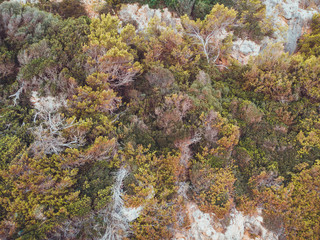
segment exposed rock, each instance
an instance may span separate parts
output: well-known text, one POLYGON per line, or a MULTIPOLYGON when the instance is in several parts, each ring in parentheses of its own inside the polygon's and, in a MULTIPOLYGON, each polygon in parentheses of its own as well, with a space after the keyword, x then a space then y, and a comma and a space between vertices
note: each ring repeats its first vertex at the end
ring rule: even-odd
POLYGON ((319 13, 319 7, 312 8, 308 9, 303 9, 301 6, 305 5, 302 0, 264 0, 263 2, 266 6, 266 14, 274 24, 276 29, 274 35, 274 40, 268 37, 264 38, 262 42, 258 44, 252 41, 239 39, 234 42, 233 48, 231 56, 239 61, 244 64, 246 64, 251 56, 257 56, 264 48, 268 43, 277 42, 281 42, 285 45, 285 50, 292 54, 296 49, 298 40, 304 33, 308 33, 310 30, 310 22, 314 14, 319 13))
POLYGON ((260 50, 260 45, 259 45, 252 41, 248 40, 244 40, 238 39, 240 40, 235 41, 233 47, 234 49, 238 49, 242 53, 246 55, 250 54, 254 56, 258 55, 260 50))
POLYGON ((121 20, 125 22, 129 22, 136 26, 138 31, 140 31, 146 28, 147 28, 149 22, 152 18, 157 17, 161 22, 165 22, 167 26, 171 26, 170 25, 174 28, 181 26, 181 22, 179 18, 175 17, 167 8, 161 9, 152 9, 147 5, 140 6, 136 3, 137 4, 132 4, 122 5, 121 9, 118 14, 118 16, 121 20))
POLYGON ((278 239, 278 235, 268 230, 262 225, 264 219, 260 216, 246 216, 236 210, 231 213, 229 225, 225 227, 215 219, 214 215, 209 214, 201 212, 195 203, 189 202, 186 206, 191 226, 191 228, 187 230, 181 231, 177 232, 172 240, 239 240, 243 239, 268 240, 274 240, 278 239))
POLYGON ((234 40, 231 53, 231 57, 238 60, 239 62, 243 64, 247 64, 250 58, 250 57, 254 57, 259 55, 265 48, 268 44, 281 41, 284 42, 283 38, 280 39, 276 38, 274 39, 269 37, 265 37, 262 41, 258 43, 251 40, 238 38, 235 42, 234 40))
POLYGON ((261 49, 261 46, 254 42, 250 40, 245 40, 239 39, 235 41, 234 40, 231 55, 231 56, 239 61, 244 64, 246 64, 251 56, 257 56, 259 53, 261 49))
POLYGON ((297 46, 297 41, 299 37, 303 34, 308 31, 309 27, 309 23, 313 15, 319 12, 319 8, 313 9, 304 9, 299 6, 304 5, 301 0, 265 0, 264 3, 266 6, 266 14, 270 17, 273 22, 279 26, 279 28, 275 34, 277 42, 284 41, 285 45, 285 50, 293 54, 297 46))
POLYGON ((37 0, 11 0, 12 2, 15 1, 20 2, 24 4, 29 3, 36 3, 39 1, 37 0))

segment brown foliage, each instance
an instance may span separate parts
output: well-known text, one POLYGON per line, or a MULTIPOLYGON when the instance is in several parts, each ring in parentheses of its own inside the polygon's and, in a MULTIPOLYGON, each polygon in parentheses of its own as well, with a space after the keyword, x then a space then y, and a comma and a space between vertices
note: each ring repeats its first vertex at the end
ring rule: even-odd
POLYGON ((194 163, 192 168, 190 172, 190 178, 193 188, 194 198, 198 204, 200 209, 205 212, 212 212, 216 214, 218 218, 222 218, 229 213, 234 204, 233 201, 234 188, 233 185, 236 179, 232 172, 232 167, 221 168, 219 169, 210 167, 206 158, 211 157, 206 150, 201 154, 197 154, 197 162, 194 163))
POLYGON ((320 234, 320 221, 319 217, 320 207, 320 165, 318 160, 311 168, 307 169, 305 164, 297 166, 297 170, 302 170, 297 174, 293 175, 292 180, 286 187, 278 185, 280 184, 282 179, 280 178, 276 179, 269 175, 263 173, 255 178, 252 178, 251 182, 255 188, 254 187, 253 194, 257 205, 263 206, 265 218, 270 219, 281 219, 285 234, 288 239, 316 239, 320 234))

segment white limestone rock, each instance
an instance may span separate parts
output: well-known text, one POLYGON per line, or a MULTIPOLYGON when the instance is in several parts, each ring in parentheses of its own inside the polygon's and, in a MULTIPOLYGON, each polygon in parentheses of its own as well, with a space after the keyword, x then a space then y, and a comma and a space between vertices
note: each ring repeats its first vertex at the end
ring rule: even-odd
POLYGON ((250 40, 245 40, 239 39, 235 41, 234 40, 231 55, 232 57, 236 59, 240 62, 244 64, 246 64, 248 61, 250 56, 257 56, 259 53, 261 49, 261 45, 258 44, 250 40))
POLYGON ((266 15, 269 16, 276 26, 277 24, 279 28, 276 32, 274 37, 276 37, 275 42, 284 42, 285 50, 292 53, 296 50, 297 44, 297 40, 307 31, 310 26, 310 22, 313 15, 319 12, 319 7, 307 9, 304 9, 300 6, 303 6, 302 0, 264 0, 263 2, 266 6, 266 15))
POLYGON ((304 0, 262 0, 266 7, 266 14, 270 19, 275 27, 274 38, 265 37, 259 44, 252 41, 239 39, 234 42, 231 56, 243 64, 247 63, 250 56, 257 56, 267 44, 279 42, 283 44, 286 52, 293 53, 297 47, 297 42, 300 37, 310 29, 310 22, 314 14, 319 13, 319 7, 304 9, 304 0))
POLYGON ((153 17, 157 17, 160 21, 165 22, 167 26, 171 26, 174 28, 178 28, 176 27, 181 26, 181 22, 179 18, 175 17, 167 8, 161 9, 152 9, 147 5, 140 6, 137 3, 133 4, 122 5, 121 9, 118 14, 119 19, 125 22, 129 22, 134 24, 137 28, 138 31, 142 31, 142 30, 147 28, 149 22, 153 17))
POLYGON ((191 227, 190 229, 184 229, 177 232, 172 240, 240 240, 244 239, 249 240, 276 240, 280 237, 275 233, 266 229, 262 224, 264 219, 259 215, 255 217, 253 216, 248 216, 244 215, 240 212, 234 209, 230 215, 230 220, 228 226, 223 226, 216 217, 212 214, 205 213, 200 210, 196 204, 192 202, 188 202, 186 205, 186 209, 189 219, 191 227), (250 234, 255 235, 253 238, 250 234))

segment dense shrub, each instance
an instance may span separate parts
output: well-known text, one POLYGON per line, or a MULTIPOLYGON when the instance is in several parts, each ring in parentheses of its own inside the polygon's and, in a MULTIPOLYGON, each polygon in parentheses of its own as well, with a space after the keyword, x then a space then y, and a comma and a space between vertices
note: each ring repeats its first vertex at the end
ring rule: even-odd
MULTIPOLYGON (((155 6, 168 6, 181 14, 190 14, 181 18, 181 26, 174 28, 156 17, 150 20, 145 30, 137 31, 135 26, 120 21, 116 15, 107 14, 90 20, 86 17, 80 17, 84 12, 79 2, 75 0, 56 3, 42 0, 38 6, 47 11, 14 2, 3 2, 0 6, 0 233, 0 239, 101 239, 172 239, 180 231, 187 232, 191 228, 190 207, 196 203, 201 212, 212 214, 225 223, 233 209, 242 205, 242 210, 253 213, 257 207, 262 208, 265 225, 274 229, 276 224, 289 239, 316 239, 319 234, 319 156, 320 152, 319 85, 320 69, 318 52, 319 16, 314 16, 311 33, 302 38, 299 52, 292 55, 285 53, 279 44, 266 47, 262 53, 243 65, 230 58, 233 35, 219 37, 225 30, 237 32, 237 36, 259 40, 264 36, 271 36, 272 28, 265 17, 265 7, 257 0, 240 1, 214 5, 215 1, 150 1, 155 6), (201 19, 192 19, 198 14, 201 19)), ((107 1, 111 5, 117 6, 122 1, 107 1)))

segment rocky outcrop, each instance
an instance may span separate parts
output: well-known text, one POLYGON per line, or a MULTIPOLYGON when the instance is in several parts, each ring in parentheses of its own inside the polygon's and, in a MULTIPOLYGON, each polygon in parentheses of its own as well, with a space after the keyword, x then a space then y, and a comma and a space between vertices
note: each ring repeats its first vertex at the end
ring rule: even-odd
POLYGON ((167 27, 171 25, 174 28, 178 28, 176 27, 181 26, 181 22, 179 18, 172 13, 166 8, 159 10, 161 9, 152 9, 147 5, 140 6, 137 4, 129 4, 127 5, 123 5, 118 13, 118 16, 122 21, 131 23, 131 24, 135 25, 138 31, 142 31, 143 29, 147 28, 149 22, 152 18, 156 17, 162 22, 166 23, 167 27))
MULTIPOLYGON (((234 43, 232 50, 231 56, 246 65, 250 56, 257 56, 264 48, 268 43, 281 42, 285 45, 285 50, 291 53, 295 51, 299 37, 309 30, 310 24, 309 24, 314 14, 319 12, 319 7, 304 9, 305 4, 302 3, 303 0, 264 0, 264 4, 266 5, 266 13, 276 28, 274 38, 267 37, 259 43, 249 40, 238 39, 234 43)), ((168 27, 170 25, 175 28, 181 25, 180 19, 166 8, 161 10, 148 8, 148 5, 139 6, 138 4, 129 4, 127 5, 123 5, 118 15, 122 21, 131 23, 137 27, 138 31, 141 31, 147 27, 148 23, 153 17, 157 17, 160 21, 165 22, 168 27)))
POLYGON ((264 4, 266 5, 266 13, 269 18, 277 25, 279 29, 275 32, 276 42, 283 41, 285 46, 285 50, 293 54, 297 46, 297 41, 299 37, 305 33, 309 29, 310 21, 313 15, 319 12, 319 7, 315 6, 312 8, 305 9, 302 7, 306 7, 303 0, 264 0, 264 4))
POLYGON ((262 46, 258 44, 253 41, 249 40, 245 40, 239 39, 235 41, 234 40, 233 45, 231 55, 233 58, 243 63, 247 63, 251 55, 252 56, 256 56, 260 53, 261 47, 262 46))
POLYGON ((314 4, 312 9, 311 7, 304 9, 306 5, 304 0, 264 0, 263 2, 266 6, 266 14, 270 19, 275 27, 274 38, 265 37, 259 44, 249 40, 238 39, 234 43, 231 56, 246 65, 250 56, 257 56, 264 48, 268 43, 283 42, 285 51, 292 53, 296 50, 298 40, 302 35, 310 30, 310 22, 314 14, 319 13, 320 9, 314 4))
POLYGON ((225 226, 218 221, 213 215, 207 213, 203 213, 198 207, 195 203, 189 202, 186 206, 186 210, 188 215, 191 226, 190 229, 177 232, 173 240, 242 240, 248 240, 252 239, 259 240, 276 240, 279 238, 278 235, 268 230, 262 225, 263 221, 262 217, 258 215, 257 217, 251 216, 246 216, 236 210, 235 210, 230 214, 229 223, 225 226))

